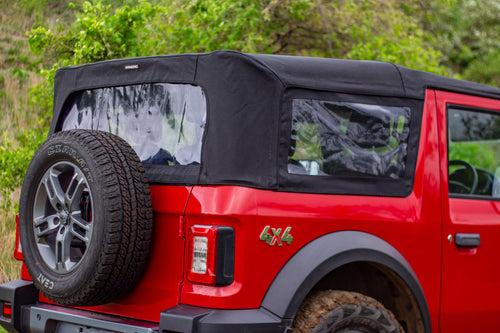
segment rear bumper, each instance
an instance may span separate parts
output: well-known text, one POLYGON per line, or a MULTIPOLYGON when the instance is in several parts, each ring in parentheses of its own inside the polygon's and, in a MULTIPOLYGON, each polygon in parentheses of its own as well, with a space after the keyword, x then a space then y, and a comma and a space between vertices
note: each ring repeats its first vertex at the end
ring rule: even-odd
POLYGON ((104 315, 70 308, 38 303, 37 298, 38 293, 31 282, 18 280, 0 285, 0 323, 8 332, 57 333, 75 332, 90 333, 104 333, 115 332, 138 333, 226 333, 250 333, 254 332, 265 333, 282 333, 289 332, 290 321, 279 318, 265 309, 239 310, 219 310, 180 305, 160 313, 160 324, 130 320, 113 316, 104 315), (10 303, 12 310, 12 315, 8 318, 2 316, 4 303, 10 303))
POLYGON ((281 333, 292 332, 288 328, 292 322, 288 320, 283 320, 265 309, 237 310, 216 310, 180 305, 161 313, 160 326, 161 330, 169 332, 196 333, 251 333, 255 332, 264 333, 281 333))

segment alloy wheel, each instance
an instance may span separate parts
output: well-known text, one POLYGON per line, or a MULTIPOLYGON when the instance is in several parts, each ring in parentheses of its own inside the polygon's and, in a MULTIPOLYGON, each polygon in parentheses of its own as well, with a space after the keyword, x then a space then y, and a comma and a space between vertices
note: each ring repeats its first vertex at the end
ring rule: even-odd
POLYGON ((70 162, 65 161, 56 163, 47 169, 40 181, 35 197, 33 212, 33 230, 38 251, 45 264, 52 270, 60 274, 68 273, 76 268, 86 253, 91 240, 93 228, 92 218, 93 206, 91 191, 87 179, 79 167, 70 162))

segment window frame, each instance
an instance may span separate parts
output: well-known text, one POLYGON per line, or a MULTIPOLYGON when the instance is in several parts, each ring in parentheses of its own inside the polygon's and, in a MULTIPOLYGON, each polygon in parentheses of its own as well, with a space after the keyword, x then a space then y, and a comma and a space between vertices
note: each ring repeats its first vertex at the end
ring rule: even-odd
POLYGON ((446 128, 446 166, 447 170, 446 173, 447 177, 446 179, 448 190, 448 198, 459 199, 475 200, 488 201, 500 201, 500 197, 496 198, 473 194, 473 195, 466 194, 450 193, 449 186, 449 174, 450 148, 449 146, 450 142, 449 137, 450 139, 449 113, 450 109, 462 110, 467 112, 480 113, 492 114, 496 116, 500 117, 500 112, 490 109, 478 107, 470 106, 463 105, 455 103, 447 103, 445 108, 446 128))
POLYGON ((280 115, 280 131, 278 167, 278 182, 280 191, 308 193, 396 197, 407 197, 412 193, 419 147, 424 101, 419 99, 351 94, 336 92, 319 91, 297 88, 290 88, 285 91, 282 101, 282 109, 280 115), (313 99, 330 102, 346 102, 390 106, 410 107, 410 121, 409 125, 410 131, 408 139, 408 149, 405 164, 405 172, 404 177, 397 179, 375 176, 346 176, 324 175, 301 175, 288 173, 288 153, 291 141, 291 135, 293 114, 292 105, 294 99, 313 99))
POLYGON ((100 85, 91 86, 72 91, 67 97, 63 104, 57 120, 54 132, 58 132, 62 131, 62 127, 65 119, 70 111, 77 95, 83 91, 136 85, 153 84, 188 85, 197 87, 201 89, 205 100, 205 125, 201 143, 200 162, 198 165, 179 165, 143 164, 145 171, 145 175, 149 184, 178 185, 184 185, 189 186, 198 184, 199 182, 204 160, 204 152, 209 123, 210 107, 209 99, 207 91, 203 85, 192 81, 159 81, 155 80, 151 81, 148 80, 136 82, 132 81, 118 84, 100 85))

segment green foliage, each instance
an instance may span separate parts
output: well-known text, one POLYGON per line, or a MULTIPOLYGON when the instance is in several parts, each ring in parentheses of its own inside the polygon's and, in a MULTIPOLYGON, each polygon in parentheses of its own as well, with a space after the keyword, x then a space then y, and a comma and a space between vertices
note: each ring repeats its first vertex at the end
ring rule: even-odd
POLYGON ((263 42, 263 35, 261 30, 263 26, 262 8, 258 2, 250 0, 237 1, 225 0, 219 1, 202 0, 198 1, 174 1, 170 4, 163 7, 160 15, 154 23, 161 33, 153 37, 160 41, 160 47, 168 52, 200 52, 217 49, 232 49, 250 51, 256 51, 263 42))
POLYGON ((22 9, 31 14, 33 13, 42 12, 47 6, 49 2, 48 0, 20 0, 19 3, 22 9))
POLYGON ((465 70, 463 75, 465 79, 478 82, 482 82, 496 86, 500 88, 500 45, 499 49, 487 54, 485 54, 470 62, 468 66, 465 70))
POLYGON ((154 6, 146 2, 141 2, 133 6, 126 5, 116 8, 105 4, 101 1, 90 2, 86 1, 82 4, 74 22, 69 28, 64 26, 55 26, 56 31, 42 27, 37 27, 32 30, 29 36, 30 46, 35 53, 48 52, 54 59, 53 64, 59 65, 78 64, 113 58, 141 55, 139 35, 145 28, 146 22, 152 19, 155 13, 154 6))
POLYGON ((24 83, 26 80, 28 76, 28 72, 22 68, 19 68, 15 67, 11 69, 12 76, 16 78, 22 83, 24 83))
POLYGON ((412 15, 408 15, 401 8, 401 1, 390 0, 384 1, 360 1, 352 0, 343 2, 338 11, 335 25, 337 30, 335 40, 337 44, 343 45, 344 53, 333 55, 339 57, 345 57, 354 59, 377 60, 391 62, 407 66, 414 69, 423 70, 445 75, 451 73, 440 62, 443 56, 440 51, 429 42, 424 31, 419 25, 419 21, 412 15))
POLYGON ((43 50, 49 46, 53 38, 53 34, 47 29, 43 27, 36 27, 31 30, 28 41, 31 48, 34 53, 38 54, 42 53, 43 50))
MULTIPOLYGON (((59 21, 64 16, 68 8, 71 8, 71 4, 70 0, 20 0, 16 1, 6 0, 16 4, 11 7, 18 6, 21 10, 19 14, 24 14, 32 18, 33 21, 39 24, 39 23, 48 22, 47 18, 51 19, 56 16, 59 21)), ((0 0, 0 6, 2 1, 0 0)))
POLYGON ((72 47, 69 51, 72 56, 72 62, 77 63, 91 62, 98 60, 131 56, 137 56, 141 54, 138 37, 140 31, 144 30, 146 21, 152 18, 154 14, 153 6, 146 2, 141 2, 135 6, 130 6, 126 5, 118 8, 112 12, 111 5, 105 5, 100 2, 91 3, 89 2, 84 2, 82 8, 82 14, 78 15, 76 21, 67 37, 64 34, 61 39, 72 47))
POLYGON ((282 36, 290 33, 290 27, 306 21, 314 9, 315 1, 305 0, 264 1, 248 0, 237 1, 225 0, 218 1, 210 0, 186 1, 174 1, 164 4, 163 9, 154 26, 156 31, 162 32, 157 37, 161 42, 161 48, 168 52, 201 52, 219 49, 232 49, 247 52, 274 52, 281 46, 282 36))
POLYGON ((498 86, 500 81, 498 54, 500 47, 500 0, 436 0, 430 1, 410 0, 406 8, 411 16, 419 17, 420 24, 426 33, 426 37, 443 55, 442 64, 458 73, 464 78, 498 86))
MULTIPOLYGON (((2 143, 0 146, 0 198, 6 198, 10 197, 10 192, 14 191, 22 182, 27 166, 40 143, 45 139, 46 133, 31 129, 24 129, 16 135, 14 139, 10 139, 4 136, 2 139, 2 143), (22 141, 22 145, 18 144, 22 141)), ((11 204, 8 200, 2 200, 0 203, 0 207, 4 207, 11 204)))
POLYGON ((462 142, 458 143, 450 143, 449 160, 457 160, 466 161, 476 168, 487 170, 495 174, 497 167, 499 167, 497 157, 494 148, 498 146, 498 142, 487 143, 471 142, 462 142))
POLYGON ((142 1, 121 5, 106 4, 101 1, 85 2, 78 8, 75 22, 69 27, 56 26, 53 30, 38 26, 32 30, 29 39, 30 45, 35 52, 48 54, 57 66, 83 63, 112 58, 165 53, 202 52, 220 49, 231 49, 249 52, 278 52, 392 61, 415 68, 440 73, 448 72, 440 65, 441 53, 428 42, 416 19, 403 13, 397 0, 389 0, 382 3, 371 0, 360 1, 328 2, 316 0, 239 0, 198 0, 194 1, 168 0, 152 4, 142 1))
POLYGON ((316 124, 312 123, 298 123, 294 129, 296 131, 297 135, 295 151, 291 159, 299 161, 300 160, 308 160, 323 161, 323 153, 321 149, 321 135, 316 124))

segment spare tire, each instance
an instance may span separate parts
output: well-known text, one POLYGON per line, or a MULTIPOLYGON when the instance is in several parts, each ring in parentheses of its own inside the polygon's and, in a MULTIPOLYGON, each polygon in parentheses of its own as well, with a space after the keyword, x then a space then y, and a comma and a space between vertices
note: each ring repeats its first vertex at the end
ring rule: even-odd
POLYGON ((95 305, 107 303, 122 296, 131 291, 138 281, 146 265, 152 234, 152 212, 149 188, 145 179, 143 167, 136 153, 123 139, 106 132, 87 130, 72 130, 55 133, 39 148, 29 166, 22 188, 20 203, 20 235, 25 263, 36 286, 50 299, 58 303, 68 305, 95 305))

